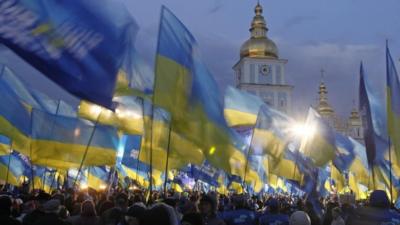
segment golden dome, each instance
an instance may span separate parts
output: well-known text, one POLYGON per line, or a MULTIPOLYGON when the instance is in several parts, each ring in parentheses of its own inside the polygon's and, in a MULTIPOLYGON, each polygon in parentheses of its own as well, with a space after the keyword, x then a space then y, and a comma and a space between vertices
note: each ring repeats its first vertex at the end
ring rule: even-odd
POLYGON ((278 50, 276 44, 266 36, 268 29, 264 18, 262 15, 263 10, 259 2, 255 8, 255 15, 252 22, 250 30, 251 35, 250 39, 245 42, 241 47, 240 52, 240 58, 247 57, 262 57, 278 59, 278 50))
POLYGON ((325 116, 329 116, 333 114, 334 112, 334 111, 330 105, 329 105, 327 97, 327 89, 324 83, 325 82, 321 82, 320 87, 319 85, 319 90, 318 95, 319 93, 319 98, 318 111, 320 115, 325 116))

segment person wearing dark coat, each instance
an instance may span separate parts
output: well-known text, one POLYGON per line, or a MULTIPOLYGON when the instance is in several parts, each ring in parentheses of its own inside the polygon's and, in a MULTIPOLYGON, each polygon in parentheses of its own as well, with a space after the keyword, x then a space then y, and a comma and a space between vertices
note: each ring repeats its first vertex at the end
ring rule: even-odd
POLYGON ((73 216, 69 218, 68 219, 67 221, 71 223, 73 225, 98 225, 100 220, 98 216, 97 215, 93 201, 89 200, 85 200, 81 205, 81 210, 80 215, 73 216))
POLYGON ((21 223, 17 220, 15 218, 11 217, 11 211, 12 201, 10 197, 6 195, 1 195, 0 198, 0 224, 5 225, 20 225, 21 223))
POLYGON ((385 191, 381 190, 376 190, 371 193, 369 201, 369 205, 365 207, 361 207, 356 209, 353 214, 348 217, 346 224, 357 225, 370 225, 393 224, 400 224, 400 214, 394 210, 390 209, 390 202, 387 195, 385 191))
POLYGON ((34 224, 35 225, 72 225, 60 218, 59 214, 60 210, 61 207, 60 202, 58 199, 52 199, 44 204, 43 206, 44 212, 45 214, 37 220, 34 224))

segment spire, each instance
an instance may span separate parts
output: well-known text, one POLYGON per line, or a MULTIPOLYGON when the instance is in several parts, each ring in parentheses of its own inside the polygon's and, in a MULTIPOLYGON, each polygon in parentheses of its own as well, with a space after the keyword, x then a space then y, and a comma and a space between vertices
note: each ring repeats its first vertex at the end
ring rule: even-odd
POLYGON ((263 14, 263 9, 259 2, 259 0, 254 10, 255 14, 255 15, 251 24, 250 33, 251 31, 251 37, 258 38, 266 37, 266 34, 268 30, 267 26, 266 28, 266 23, 264 18, 262 14, 263 14))
POLYGON ((353 108, 351 112, 350 119, 353 120, 359 120, 360 118, 358 110, 356 106, 356 103, 354 99, 353 100, 353 108))
POLYGON ((321 116, 329 116, 333 114, 334 112, 330 105, 329 105, 327 97, 328 92, 323 80, 324 78, 324 73, 325 73, 324 69, 321 69, 321 81, 318 92, 319 96, 318 111, 321 116))

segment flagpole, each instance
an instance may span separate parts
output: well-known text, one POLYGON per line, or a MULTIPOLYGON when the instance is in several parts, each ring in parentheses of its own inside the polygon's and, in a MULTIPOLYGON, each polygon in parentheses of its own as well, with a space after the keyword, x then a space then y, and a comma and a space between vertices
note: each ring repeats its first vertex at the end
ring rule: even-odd
MULTIPOLYGON (((145 144, 146 144, 144 138, 141 138, 141 143, 138 154, 137 158, 136 175, 136 180, 139 184, 138 180, 138 176, 140 160, 140 156, 142 148, 143 147, 145 147, 145 144), (144 144, 142 144, 143 142, 144 144)), ((145 130, 145 112, 144 112, 145 110, 144 97, 137 97, 140 98, 142 101, 142 114, 143 126, 143 130, 145 130)))
MULTIPOLYGON (((32 143, 29 144, 30 152, 30 161, 31 177, 31 182, 32 190, 33 192, 35 188, 34 185, 34 172, 33 168, 32 151, 32 143)), ((30 127, 31 135, 32 137, 33 123, 33 111, 31 111, 30 116, 31 114, 30 123, 30 127)))
POLYGON ((253 139, 255 131, 256 128, 259 120, 261 109, 262 111, 261 107, 260 107, 258 112, 256 122, 252 132, 250 143, 247 151, 245 166, 244 177, 243 182, 246 186, 246 190, 248 191, 247 185, 246 184, 246 180, 248 164, 249 159, 252 147, 253 139))
POLYGON ((8 184, 9 172, 11 161, 12 152, 13 152, 12 146, 12 142, 11 140, 10 147, 10 151, 8 163, 7 168, 6 181, 5 185, 7 186, 8 184))
POLYGON ((389 146, 389 161, 390 165, 389 169, 390 175, 390 192, 391 200, 391 204, 393 204, 393 193, 392 188, 393 190, 392 175, 392 160, 391 153, 392 155, 391 146, 391 139, 389 136, 388 140, 389 146))
POLYGON ((104 110, 101 110, 95 122, 93 129, 89 138, 88 143, 85 150, 83 157, 80 164, 76 178, 75 178, 73 186, 75 187, 78 178, 79 178, 83 165, 83 164, 85 160, 93 138, 98 124, 99 122, 100 117, 103 111, 104 110))
POLYGON ((169 126, 168 140, 167 144, 167 148, 166 163, 165 170, 164 187, 164 196, 166 199, 167 193, 167 187, 168 173, 169 159, 170 149, 170 145, 172 129, 172 115, 171 118, 169 126))

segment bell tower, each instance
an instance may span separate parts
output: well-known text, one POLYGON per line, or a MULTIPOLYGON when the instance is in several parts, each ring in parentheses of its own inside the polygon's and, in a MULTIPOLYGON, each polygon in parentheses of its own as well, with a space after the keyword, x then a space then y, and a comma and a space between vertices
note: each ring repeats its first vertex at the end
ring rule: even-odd
POLYGON ((287 114, 291 114, 292 94, 293 86, 287 84, 285 77, 285 66, 288 60, 279 58, 278 49, 275 43, 267 37, 268 29, 267 24, 263 16, 263 8, 258 2, 253 12, 255 13, 250 28, 250 38, 242 44, 240 51, 240 59, 234 66, 236 87, 258 96, 267 104, 278 110, 287 114))

